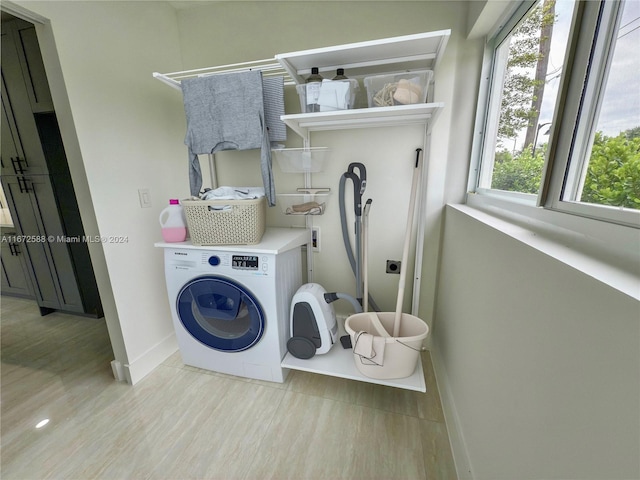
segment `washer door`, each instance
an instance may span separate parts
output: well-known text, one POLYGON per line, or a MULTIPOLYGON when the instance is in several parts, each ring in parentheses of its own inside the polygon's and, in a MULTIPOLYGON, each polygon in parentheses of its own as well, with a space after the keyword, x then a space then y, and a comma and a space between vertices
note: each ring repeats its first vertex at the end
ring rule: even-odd
POLYGON ((250 348, 259 341, 264 331, 265 316, 261 307, 251 292, 239 284, 226 278, 211 276, 205 276, 191 280, 180 291, 177 298, 177 310, 179 319, 187 331, 196 339, 202 343, 214 349, 229 352, 238 352, 250 348))

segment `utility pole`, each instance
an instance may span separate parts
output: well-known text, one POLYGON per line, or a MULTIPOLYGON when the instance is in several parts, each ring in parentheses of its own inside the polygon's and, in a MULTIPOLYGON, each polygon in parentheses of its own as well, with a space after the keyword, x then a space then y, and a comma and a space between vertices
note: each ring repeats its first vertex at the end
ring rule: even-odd
POLYGON ((540 39, 538 60, 536 70, 531 110, 535 114, 530 120, 527 128, 524 145, 526 147, 530 145, 535 141, 536 133, 545 86, 547 73, 553 28, 555 21, 555 4, 556 0, 544 0, 542 8, 540 39))

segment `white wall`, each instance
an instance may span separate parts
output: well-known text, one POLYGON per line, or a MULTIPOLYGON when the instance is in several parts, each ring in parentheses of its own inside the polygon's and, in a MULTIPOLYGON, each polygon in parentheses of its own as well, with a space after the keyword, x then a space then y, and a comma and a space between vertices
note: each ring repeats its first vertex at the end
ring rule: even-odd
POLYGON ((175 180, 187 176, 185 151, 182 147, 184 123, 180 96, 151 77, 153 70, 179 70, 181 65, 176 14, 169 5, 152 2, 21 2, 23 7, 49 20, 50 24, 38 27, 44 58, 70 159, 72 175, 88 234, 127 236, 126 244, 104 243, 92 246, 92 257, 117 362, 123 366, 126 379, 133 384, 177 348, 165 293, 162 252, 152 246, 159 237, 158 214, 171 197, 187 197, 188 183, 175 180), (138 200, 138 188, 150 188, 153 207, 142 209, 138 200), (75 146, 70 141, 74 128, 77 133, 75 146))
MULTIPOLYGON (((459 477, 485 480, 508 479, 623 479, 640 478, 640 418, 640 304, 637 300, 509 235, 523 228, 462 207, 446 207, 431 348, 459 477)), ((457 52, 450 154, 447 164, 445 200, 448 204, 464 202, 484 36, 493 28, 509 6, 509 1, 471 2, 468 20, 468 40, 457 52)), ((544 231, 522 232, 517 235, 546 243, 561 252, 577 242, 545 237, 544 231)), ((618 263, 617 255, 600 252, 597 260, 585 259, 587 266, 596 263, 611 273, 618 263)), ((620 278, 628 278, 629 271, 619 272, 620 278)), ((573 251, 572 262, 580 255, 573 251)))
POLYGON ((448 412, 447 421, 454 438, 456 460, 459 468, 468 461, 473 476, 459 469, 460 478, 492 479, 624 479, 639 478, 640 424, 640 302, 502 232, 505 227, 498 219, 495 224, 470 216, 471 209, 447 207, 437 308, 434 330, 438 379, 448 412))

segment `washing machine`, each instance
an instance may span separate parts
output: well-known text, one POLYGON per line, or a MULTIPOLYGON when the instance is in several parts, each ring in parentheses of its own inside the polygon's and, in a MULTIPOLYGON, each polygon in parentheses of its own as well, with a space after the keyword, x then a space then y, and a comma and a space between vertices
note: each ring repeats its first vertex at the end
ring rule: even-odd
POLYGON ((286 342, 289 337, 289 308, 293 296, 302 283, 302 263, 301 246, 308 243, 310 236, 307 229, 268 228, 259 244, 243 246, 194 246, 189 241, 177 243, 155 243, 164 249, 165 272, 168 296, 179 348, 184 364, 209 370, 243 377, 283 383, 289 370, 281 368, 281 362, 286 353, 286 342))

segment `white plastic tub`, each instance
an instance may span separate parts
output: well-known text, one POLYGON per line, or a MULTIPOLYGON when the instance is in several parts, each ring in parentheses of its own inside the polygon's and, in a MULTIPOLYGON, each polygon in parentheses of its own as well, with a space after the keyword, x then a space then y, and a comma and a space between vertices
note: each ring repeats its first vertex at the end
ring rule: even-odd
POLYGON ((391 336, 388 332, 393 332, 393 327, 395 316, 395 312, 369 312, 352 315, 345 320, 345 330, 350 335, 356 368, 365 376, 377 379, 396 379, 409 377, 413 374, 419 361, 423 340, 427 337, 429 330, 427 324, 419 318, 408 314, 402 314, 400 328, 398 337, 391 336), (359 343, 370 340, 365 336, 361 336, 361 331, 373 337, 371 352, 366 354, 359 343))

